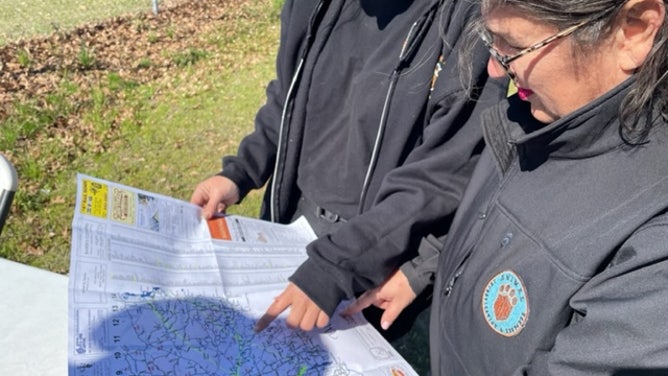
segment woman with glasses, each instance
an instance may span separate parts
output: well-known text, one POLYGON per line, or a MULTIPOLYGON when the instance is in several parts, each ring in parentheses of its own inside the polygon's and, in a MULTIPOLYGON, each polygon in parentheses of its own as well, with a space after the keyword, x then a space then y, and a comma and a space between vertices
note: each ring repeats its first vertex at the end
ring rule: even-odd
POLYGON ((519 92, 482 115, 486 145, 437 261, 435 247, 423 247, 423 259, 403 265, 385 284, 367 293, 347 309, 349 314, 371 303, 386 309, 383 324, 386 328, 419 291, 412 282, 416 270, 436 270, 430 332, 432 373, 440 375, 668 375, 668 214, 668 27, 665 0, 482 0, 482 17, 476 29, 492 53, 487 68, 491 76, 512 78, 519 92))

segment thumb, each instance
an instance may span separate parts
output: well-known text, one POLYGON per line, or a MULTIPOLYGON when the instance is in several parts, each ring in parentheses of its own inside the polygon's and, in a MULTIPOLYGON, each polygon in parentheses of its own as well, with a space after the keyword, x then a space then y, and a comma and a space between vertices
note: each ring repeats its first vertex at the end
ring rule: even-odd
POLYGON ((210 200, 203 206, 202 211, 202 216, 206 219, 211 219, 218 211, 218 203, 212 200, 210 200))

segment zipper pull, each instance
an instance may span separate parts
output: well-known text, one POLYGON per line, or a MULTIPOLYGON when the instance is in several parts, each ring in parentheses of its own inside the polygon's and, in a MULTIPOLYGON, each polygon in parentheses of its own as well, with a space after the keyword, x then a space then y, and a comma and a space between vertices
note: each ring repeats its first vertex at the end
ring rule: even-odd
POLYGON ((443 295, 447 298, 451 293, 453 289, 454 285, 456 281, 463 273, 464 267, 468 258, 468 254, 467 256, 462 262, 456 271, 454 275, 448 282, 444 290, 443 295))
POLYGON ((451 293, 454 286, 456 280, 459 276, 462 273, 458 273, 450 279, 444 291, 444 296, 448 297, 451 293))

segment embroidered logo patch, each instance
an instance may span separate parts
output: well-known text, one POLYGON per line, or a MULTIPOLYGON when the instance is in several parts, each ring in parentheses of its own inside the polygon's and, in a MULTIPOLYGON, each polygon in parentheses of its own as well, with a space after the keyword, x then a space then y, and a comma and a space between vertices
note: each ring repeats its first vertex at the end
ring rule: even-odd
POLYGON ((504 336, 509 337, 518 335, 526 325, 529 314, 529 306, 524 285, 518 275, 511 271, 504 271, 492 278, 485 287, 482 297, 482 308, 484 317, 489 326, 496 332, 504 336))

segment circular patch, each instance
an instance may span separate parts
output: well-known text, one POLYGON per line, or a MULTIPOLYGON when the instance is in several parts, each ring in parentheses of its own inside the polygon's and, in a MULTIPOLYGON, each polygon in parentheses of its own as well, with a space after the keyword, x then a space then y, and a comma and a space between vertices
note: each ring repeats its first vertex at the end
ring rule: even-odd
POLYGON ((494 277, 489 281, 484 290, 482 296, 482 308, 484 317, 489 326, 496 332, 504 336, 509 337, 518 335, 526 325, 529 314, 529 306, 526 294, 526 289, 521 279, 513 271, 504 271, 494 277))

